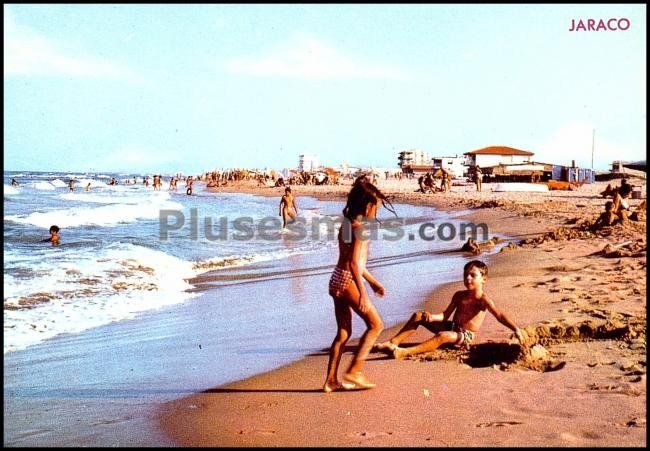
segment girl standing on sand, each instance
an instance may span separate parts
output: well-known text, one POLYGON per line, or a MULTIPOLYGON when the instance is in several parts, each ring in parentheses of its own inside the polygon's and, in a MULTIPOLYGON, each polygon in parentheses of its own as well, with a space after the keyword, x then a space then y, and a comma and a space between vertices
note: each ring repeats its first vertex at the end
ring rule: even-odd
POLYGON ((327 393, 340 389, 365 389, 375 387, 362 372, 363 364, 374 343, 383 329, 382 319, 368 296, 363 280, 364 278, 376 294, 383 296, 385 292, 383 285, 372 276, 366 268, 369 240, 363 237, 364 224, 360 221, 364 218, 376 218, 377 209, 383 204, 385 208, 395 214, 390 202, 364 175, 356 179, 350 192, 343 213, 344 218, 338 234, 339 254, 338 262, 329 282, 329 293, 333 297, 337 327, 337 333, 330 348, 327 375, 323 390, 327 393), (337 376, 339 365, 344 347, 351 335, 352 319, 352 310, 364 320, 367 328, 360 340, 359 346, 346 373, 343 377, 344 381, 340 383, 337 376))

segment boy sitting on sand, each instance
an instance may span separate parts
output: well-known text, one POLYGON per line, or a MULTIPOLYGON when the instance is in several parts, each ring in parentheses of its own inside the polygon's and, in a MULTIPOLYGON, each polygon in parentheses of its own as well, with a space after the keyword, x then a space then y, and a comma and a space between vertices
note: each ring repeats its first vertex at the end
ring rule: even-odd
POLYGON ((591 227, 592 230, 596 230, 605 227, 613 225, 618 218, 616 214, 614 213, 613 209, 614 203, 611 201, 607 201, 605 205, 605 210, 598 218, 591 227))
POLYGON ((432 351, 444 344, 451 344, 468 347, 479 330, 488 311, 501 323, 512 330, 523 346, 528 338, 526 332, 518 327, 508 316, 497 309, 493 301, 484 291, 484 285, 487 279, 487 267, 482 261, 474 260, 467 263, 464 267, 464 284, 467 290, 458 291, 454 294, 450 303, 443 313, 432 314, 426 311, 415 312, 401 330, 389 341, 375 345, 374 349, 391 353, 394 358, 398 359, 413 355, 432 351), (399 347, 400 343, 413 333, 421 324, 436 335, 432 338, 418 345, 406 348, 399 347), (448 320, 455 311, 452 322, 448 320))

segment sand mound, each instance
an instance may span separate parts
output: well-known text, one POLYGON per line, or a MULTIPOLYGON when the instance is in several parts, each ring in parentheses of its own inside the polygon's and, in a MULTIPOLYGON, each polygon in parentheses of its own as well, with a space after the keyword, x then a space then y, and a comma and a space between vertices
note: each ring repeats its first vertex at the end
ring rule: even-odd
POLYGON ((492 366, 503 371, 514 365, 540 372, 556 371, 564 368, 566 362, 557 359, 550 347, 557 344, 571 342, 597 340, 614 340, 626 342, 631 348, 640 344, 645 347, 645 321, 633 318, 626 322, 618 319, 603 321, 586 320, 572 325, 562 324, 562 320, 553 321, 543 324, 531 325, 525 328, 530 340, 523 347, 520 343, 488 342, 473 345, 468 349, 459 349, 448 347, 442 347, 433 352, 408 358, 423 361, 446 360, 455 360, 475 368, 488 367, 492 366))

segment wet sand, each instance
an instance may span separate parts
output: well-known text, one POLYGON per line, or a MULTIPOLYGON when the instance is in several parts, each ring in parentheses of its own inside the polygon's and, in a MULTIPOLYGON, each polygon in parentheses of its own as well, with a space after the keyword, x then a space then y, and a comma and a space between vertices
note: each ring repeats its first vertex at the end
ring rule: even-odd
MULTIPOLYGON (((368 391, 321 393, 324 380, 329 342, 320 351, 302 360, 273 371, 164 404, 158 413, 161 429, 178 445, 202 446, 646 446, 646 222, 634 223, 593 233, 585 226, 601 212, 606 200, 597 195, 607 184, 585 185, 576 191, 540 193, 492 193, 488 184, 477 194, 473 186, 454 186, 450 195, 413 193, 417 182, 379 181, 379 187, 399 201, 432 205, 444 210, 461 210, 470 221, 487 223, 492 231, 519 237, 522 241, 487 259, 490 271, 486 288, 499 307, 532 336, 526 347, 518 346, 509 330, 488 315, 470 351, 438 350, 430 354, 400 361, 372 352, 364 370, 379 387, 368 391)), ((441 312, 455 291, 463 288, 460 281, 444 285, 431 293, 423 293, 423 308, 441 312)), ((334 198, 344 196, 349 187, 294 187, 294 194, 334 198)), ((280 196, 283 188, 256 188, 252 183, 216 189, 280 196)), ((340 365, 344 369, 357 341, 351 341, 340 365)), ((415 342, 431 335, 420 330, 408 341, 415 342)), ((388 339, 398 328, 383 331, 380 340, 388 339)), ((634 198, 630 203, 635 207, 642 201, 634 198)))

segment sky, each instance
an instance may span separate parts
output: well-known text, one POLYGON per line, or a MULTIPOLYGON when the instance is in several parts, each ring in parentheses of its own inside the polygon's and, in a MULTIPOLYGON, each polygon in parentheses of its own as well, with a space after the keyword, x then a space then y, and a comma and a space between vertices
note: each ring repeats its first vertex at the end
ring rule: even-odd
POLYGON ((430 157, 459 155, 482 147, 501 145, 534 152, 533 161, 593 167, 598 170, 608 170, 612 161, 646 159, 646 4, 575 5, 433 4, 256 4, 4 4, 4 170, 99 172, 104 171, 186 173, 233 167, 295 169, 300 154, 318 155, 323 165, 395 168, 400 150, 423 149, 430 157), (586 30, 587 19, 600 20, 627 30, 586 30))

